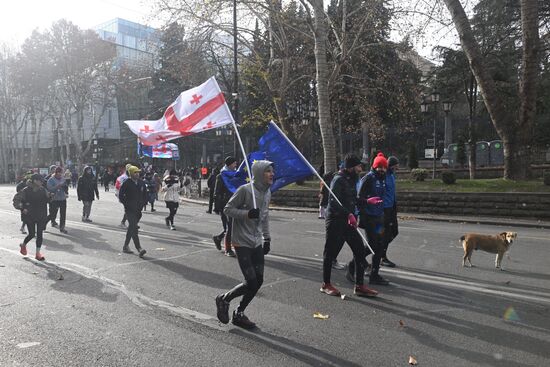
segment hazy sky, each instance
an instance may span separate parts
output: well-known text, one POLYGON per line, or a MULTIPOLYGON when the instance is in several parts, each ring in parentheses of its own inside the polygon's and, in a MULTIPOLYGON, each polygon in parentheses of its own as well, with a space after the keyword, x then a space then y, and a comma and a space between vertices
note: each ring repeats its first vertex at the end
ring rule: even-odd
POLYGON ((42 30, 50 27, 53 22, 63 18, 67 19, 84 29, 91 28, 115 17, 119 17, 144 24, 148 24, 148 10, 147 1, 139 0, 9 0, 1 1, 2 9, 0 13, 0 43, 6 43, 14 45, 19 45, 32 33, 33 29, 38 28, 42 30))

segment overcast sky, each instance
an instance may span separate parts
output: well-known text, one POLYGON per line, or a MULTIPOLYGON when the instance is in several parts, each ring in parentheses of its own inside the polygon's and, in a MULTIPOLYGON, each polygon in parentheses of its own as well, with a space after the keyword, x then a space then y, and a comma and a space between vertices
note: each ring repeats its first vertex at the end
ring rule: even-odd
POLYGON ((84 29, 91 28, 113 18, 118 17, 144 24, 148 24, 149 9, 144 0, 15 0, 1 1, 2 9, 0 13, 0 43, 7 43, 13 45, 19 45, 32 33, 33 29, 38 28, 42 30, 49 28, 53 22, 63 18, 67 19, 84 29))

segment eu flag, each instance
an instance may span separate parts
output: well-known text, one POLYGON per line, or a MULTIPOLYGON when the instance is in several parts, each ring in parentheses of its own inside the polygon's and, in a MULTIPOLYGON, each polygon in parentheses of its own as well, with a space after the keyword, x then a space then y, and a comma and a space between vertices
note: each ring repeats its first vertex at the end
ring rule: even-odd
MULTIPOLYGON (((271 192, 274 192, 287 185, 294 182, 307 177, 313 174, 309 166, 303 158, 298 154, 293 146, 287 140, 273 122, 270 122, 268 130, 259 140, 259 150, 249 154, 248 159, 251 166, 255 160, 268 160, 274 163, 275 176, 273 185, 271 187, 271 192)), ((222 172, 222 177, 228 189, 233 192, 240 186, 248 182, 248 177, 244 161, 236 172, 231 172, 226 171, 222 172)))

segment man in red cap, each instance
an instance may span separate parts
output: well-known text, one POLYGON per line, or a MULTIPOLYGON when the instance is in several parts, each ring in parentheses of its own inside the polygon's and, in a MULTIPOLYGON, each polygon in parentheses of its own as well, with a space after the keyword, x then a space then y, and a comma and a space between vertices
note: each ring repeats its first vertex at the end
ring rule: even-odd
MULTIPOLYGON (((358 196, 359 220, 359 227, 365 229, 368 242, 374 252, 372 260, 372 268, 369 278, 369 284, 388 285, 388 281, 379 275, 379 271, 382 254, 384 246, 384 204, 383 200, 386 188, 385 181, 385 176, 388 166, 387 160, 381 152, 376 157, 373 162, 371 171, 364 176, 361 180, 358 196)), ((350 281, 354 281, 355 270, 355 263, 353 260, 349 263, 348 272, 346 276, 350 281)))

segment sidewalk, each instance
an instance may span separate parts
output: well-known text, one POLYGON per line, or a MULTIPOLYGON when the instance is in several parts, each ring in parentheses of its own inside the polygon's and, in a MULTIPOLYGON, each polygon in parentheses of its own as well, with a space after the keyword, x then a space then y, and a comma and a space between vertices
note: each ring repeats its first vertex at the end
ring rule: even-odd
MULTIPOLYGON (((417 213, 399 213, 399 219, 413 219, 434 221, 468 223, 495 225, 506 225, 523 227, 528 228, 539 228, 550 229, 550 221, 546 221, 534 219, 523 219, 503 218, 479 216, 457 216, 441 215, 417 213)), ((308 208, 284 207, 271 205, 270 210, 296 212, 319 213, 317 208, 308 208)), ((208 203, 206 199, 195 199, 181 198, 182 201, 206 206, 208 203)))

